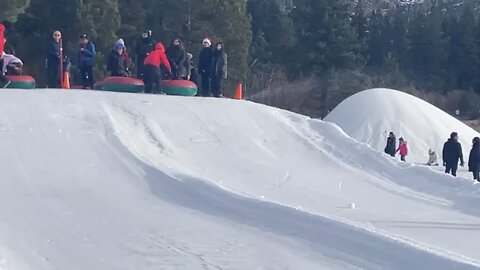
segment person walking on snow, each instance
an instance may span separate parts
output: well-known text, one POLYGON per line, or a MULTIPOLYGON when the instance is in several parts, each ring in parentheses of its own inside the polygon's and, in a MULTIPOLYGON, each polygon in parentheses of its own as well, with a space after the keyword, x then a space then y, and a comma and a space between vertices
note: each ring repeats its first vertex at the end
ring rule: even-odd
POLYGON ((399 152, 401 157, 401 161, 406 161, 406 157, 408 154, 408 148, 407 143, 402 137, 400 138, 399 139, 399 146, 396 152, 399 152))
POLYGON ((165 52, 165 49, 162 43, 157 43, 154 51, 147 56, 144 61, 144 75, 145 93, 163 93, 161 89, 161 80, 162 78, 160 68, 163 64, 169 74, 172 74, 171 66, 165 52))
POLYGON ((185 62, 187 59, 187 57, 185 49, 180 39, 176 37, 173 41, 169 47, 166 51, 167 56, 172 68, 173 78, 174 80, 178 80, 185 76, 186 73, 185 62))
MULTIPOLYGON (((5 59, 4 58, 5 53, 4 52, 4 48, 6 41, 4 33, 5 33, 5 27, 4 25, 0 23, 0 67, 3 67, 5 59)), ((5 77, 5 73, 2 68, 2 72, 0 72, 0 88, 6 88, 10 83, 10 81, 5 77)))
POLYGON ((462 149, 461 145, 458 141, 458 132, 452 132, 449 139, 444 145, 442 153, 443 160, 443 164, 445 167, 445 174, 451 174, 455 177, 457 172, 458 166, 458 162, 460 159, 460 166, 464 167, 464 162, 462 149))
POLYGON ((472 148, 470 152, 469 159, 468 163, 469 171, 473 173, 473 178, 479 182, 480 182, 480 139, 479 137, 475 137, 472 142, 473 144, 472 148))
POLYGON ((427 163, 426 164, 426 165, 431 166, 438 166, 437 157, 437 156, 436 152, 431 149, 428 150, 429 159, 427 163))
POLYGON ((80 47, 78 52, 76 61, 77 67, 80 71, 83 85, 84 89, 92 89, 94 84, 93 67, 95 63, 95 58, 96 54, 95 45, 89 40, 88 35, 84 34, 80 36, 80 47))
POLYGON ((47 84, 47 88, 62 88, 61 82, 60 75, 60 64, 63 63, 62 54, 61 32, 57 30, 53 32, 52 38, 48 41, 47 46, 46 62, 47 84))
POLYGON ((211 75, 213 52, 211 45, 211 41, 208 37, 203 40, 203 48, 200 52, 199 57, 199 61, 198 70, 201 76, 201 80, 200 95, 205 97, 212 95, 210 91, 211 75))
POLYGON ((215 50, 213 54, 212 60, 211 83, 211 91, 214 97, 218 98, 223 97, 222 86, 222 81, 227 78, 227 54, 224 52, 223 43, 219 42, 215 45, 215 50))
POLYGON ((144 63, 145 59, 149 54, 155 50, 156 45, 156 41, 153 39, 151 30, 145 30, 142 34, 140 39, 137 40, 136 46, 137 68, 137 77, 138 79, 142 79, 144 74, 144 63))
POLYGON ((385 153, 393 157, 395 156, 396 150, 396 138, 393 132, 390 132, 388 137, 387 140, 387 144, 384 151, 385 151, 385 153))

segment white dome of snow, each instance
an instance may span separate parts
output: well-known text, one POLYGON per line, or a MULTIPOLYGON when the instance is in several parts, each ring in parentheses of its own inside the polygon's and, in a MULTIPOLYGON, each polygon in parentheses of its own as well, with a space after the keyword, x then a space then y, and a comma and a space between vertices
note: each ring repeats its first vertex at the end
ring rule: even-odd
POLYGON ((440 109, 421 99, 400 91, 389 89, 371 89, 356 94, 346 99, 333 110, 325 119, 340 126, 346 133, 357 140, 368 144, 378 151, 383 151, 386 143, 386 139, 390 131, 394 132, 397 138, 403 137, 409 144, 409 161, 423 163, 427 161, 429 147, 436 151, 440 160, 444 142, 448 139, 452 131, 459 132, 459 140, 462 145, 464 155, 467 159, 471 144, 472 138, 480 135, 476 131, 440 109))

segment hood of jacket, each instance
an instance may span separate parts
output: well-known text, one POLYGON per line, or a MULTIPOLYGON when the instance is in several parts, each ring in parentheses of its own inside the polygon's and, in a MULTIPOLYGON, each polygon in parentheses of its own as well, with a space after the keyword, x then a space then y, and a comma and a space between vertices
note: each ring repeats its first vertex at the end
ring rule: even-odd
POLYGON ((155 47, 155 51, 158 51, 165 52, 165 48, 163 44, 159 42, 160 43, 157 43, 155 47))

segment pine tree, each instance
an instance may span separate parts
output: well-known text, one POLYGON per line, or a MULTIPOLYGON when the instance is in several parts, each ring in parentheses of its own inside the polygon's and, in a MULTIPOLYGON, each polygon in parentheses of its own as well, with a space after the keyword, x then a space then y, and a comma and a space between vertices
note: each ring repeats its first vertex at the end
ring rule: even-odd
POLYGON ((252 57, 259 60, 264 63, 274 62, 279 63, 285 60, 284 54, 293 46, 294 38, 292 24, 286 10, 285 3, 281 3, 277 0, 249 0, 247 3, 247 9, 252 21, 252 29, 253 39, 251 49, 252 57))
POLYGON ((29 5, 30 4, 30 0, 2 0, 1 4, 0 5, 1 6, 0 11, 0 21, 6 21, 15 22, 17 18, 17 16, 23 12, 29 5))
POLYGON ((442 89, 445 85, 446 67, 447 56, 446 45, 442 28, 442 24, 443 20, 441 12, 436 5, 428 9, 421 8, 417 12, 412 24, 409 38, 410 42, 409 54, 412 74, 411 74, 417 86, 423 89, 442 89))
POLYGON ((473 6, 471 5, 465 5, 461 14, 461 16, 452 19, 450 30, 449 49, 449 63, 450 65, 449 72, 452 77, 451 86, 466 90, 475 88, 480 91, 478 87, 480 73, 480 51, 479 44, 477 39, 476 24, 473 6))

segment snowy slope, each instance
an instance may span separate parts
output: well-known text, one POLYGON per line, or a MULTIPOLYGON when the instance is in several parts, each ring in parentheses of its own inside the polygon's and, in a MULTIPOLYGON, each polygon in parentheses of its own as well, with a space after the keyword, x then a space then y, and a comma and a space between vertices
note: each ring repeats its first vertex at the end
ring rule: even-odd
POLYGON ((346 133, 359 141, 367 143, 375 149, 382 152, 385 147, 389 131, 395 132, 397 139, 402 136, 408 141, 410 154, 407 159, 413 162, 424 163, 428 161, 428 149, 432 147, 437 153, 440 160, 443 146, 452 131, 459 132, 459 140, 462 145, 464 156, 468 157, 469 150, 471 149, 472 139, 480 134, 458 120, 432 105, 418 98, 403 92, 387 89, 373 89, 358 93, 346 99, 333 110, 325 119, 340 126, 346 133))
POLYGON ((480 269, 480 256, 477 251, 480 232, 479 188, 466 179, 454 179, 425 168, 396 162, 349 137, 335 125, 253 103, 223 100, 79 91, 40 90, 36 91, 0 91, 0 98, 0 241, 0 269, 480 269))

